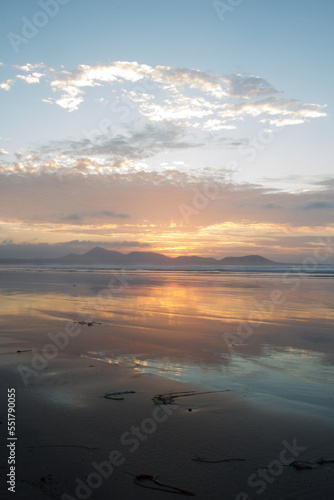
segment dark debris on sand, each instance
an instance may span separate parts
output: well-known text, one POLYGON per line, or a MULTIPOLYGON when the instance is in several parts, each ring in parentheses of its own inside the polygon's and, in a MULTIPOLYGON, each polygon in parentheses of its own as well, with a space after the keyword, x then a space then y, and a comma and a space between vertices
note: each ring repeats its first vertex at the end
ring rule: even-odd
POLYGON ((81 321, 74 321, 74 324, 78 324, 87 326, 89 327, 97 325, 101 325, 101 323, 99 322, 94 322, 96 321, 91 322, 81 321))
POLYGON ((133 394, 136 392, 134 391, 122 391, 124 392, 120 392, 108 393, 104 395, 104 398, 114 400, 124 400, 125 398, 120 396, 129 394, 133 394))

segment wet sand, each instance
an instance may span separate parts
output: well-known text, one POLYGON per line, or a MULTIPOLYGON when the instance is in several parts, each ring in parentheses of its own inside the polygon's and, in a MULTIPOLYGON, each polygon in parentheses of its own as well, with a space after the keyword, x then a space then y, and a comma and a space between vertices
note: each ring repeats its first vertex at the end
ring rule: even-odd
MULTIPOLYGON (((334 464, 312 464, 313 468, 298 469, 281 462, 283 449, 288 449, 282 459, 289 462, 305 460, 312 462, 319 457, 332 458, 334 424, 327 419, 317 418, 248 401, 233 392, 216 392, 176 398, 172 405, 154 405, 152 399, 156 394, 189 391, 206 392, 206 388, 182 383, 149 374, 138 374, 126 367, 71 357, 57 358, 26 387, 22 387, 16 368, 18 363, 28 361, 28 353, 16 353, 6 356, 1 372, 1 394, 6 394, 7 387, 15 387, 17 391, 17 482, 16 489, 18 498, 87 498, 90 490, 92 498, 100 499, 111 498, 127 499, 168 497, 171 493, 146 488, 134 482, 136 475, 159 476, 160 482, 194 493, 200 499, 237 499, 258 498, 258 492, 263 490, 263 497, 270 499, 329 499, 334 490, 333 471, 334 464), (96 476, 97 467, 103 463, 102 472, 109 477, 96 476), (106 394, 121 392, 113 399, 105 398, 106 394), (113 471, 105 464, 115 461, 113 471)), ((2 481, 2 498, 8 498, 2 481)))
MULTIPOLYGON (((139 335, 134 336, 134 326, 106 324, 107 308, 96 314, 94 320, 102 324, 84 325, 73 322, 88 320, 88 316, 80 316, 74 306, 72 317, 53 301, 37 313, 30 298, 29 307, 21 307, 21 315, 14 320, 14 314, 3 315, 1 329, 1 443, 6 439, 6 397, 9 386, 16 388, 17 432, 16 457, 16 498, 25 499, 61 498, 126 499, 175 498, 175 494, 192 494, 201 499, 249 500, 260 497, 268 499, 328 500, 334 493, 334 463, 325 461, 334 458, 334 420, 328 395, 325 391, 321 401, 310 402, 303 397, 291 402, 276 390, 256 390, 256 372, 245 372, 237 385, 232 371, 228 377, 226 371, 208 379, 193 376, 186 380, 192 358, 192 372, 211 373, 213 356, 207 352, 200 353, 202 344, 213 349, 213 340, 205 342, 197 331, 188 353, 184 346, 192 339, 191 331, 187 330, 180 342, 181 355, 176 353, 176 339, 172 336, 169 343, 154 331, 155 319, 145 325, 138 322, 139 335), (53 357, 50 336, 66 330, 73 333, 80 327, 80 333, 69 338, 68 344, 53 357), (154 360, 167 358, 169 363, 154 364, 154 360), (188 368, 181 377, 178 372, 186 365, 188 357, 188 368), (53 320, 47 315, 53 304, 53 320), (245 384, 248 375, 250 385, 245 384)), ((6 485, 7 451, 2 444, 1 498, 13 498, 6 485)), ((67 301, 78 291, 72 290, 67 293, 67 301)), ((296 366, 290 366, 294 376, 299 373, 296 366)), ((77 293, 76 301, 83 302, 84 298, 77 293)), ((66 281, 66 286, 74 288, 72 283, 66 281)), ((45 289, 40 295, 46 301, 45 289)))

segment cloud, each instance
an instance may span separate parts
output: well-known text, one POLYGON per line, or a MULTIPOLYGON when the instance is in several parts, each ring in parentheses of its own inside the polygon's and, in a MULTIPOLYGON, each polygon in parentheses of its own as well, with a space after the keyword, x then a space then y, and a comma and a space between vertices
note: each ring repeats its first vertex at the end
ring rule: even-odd
POLYGON ((8 79, 4 82, 0 83, 0 89, 2 89, 8 91, 9 91, 11 87, 14 83, 14 80, 12 79, 8 79))
POLYGON ((214 131, 227 130, 231 130, 236 129, 236 125, 229 124, 225 121, 217 119, 210 119, 201 124, 197 123, 193 125, 196 128, 201 128, 204 130, 214 131))
POLYGON ((105 210, 99 211, 94 210, 87 214, 88 216, 93 217, 110 217, 115 218, 113 217, 120 218, 128 218, 131 216, 127 214, 117 213, 105 210))
MULTIPOLYGON (((43 73, 34 72, 33 69, 46 68, 46 66, 42 63, 32 64, 28 63, 22 66, 17 65, 13 65, 12 67, 20 70, 26 72, 32 72, 28 75, 17 75, 13 78, 8 79, 4 82, 0 83, 0 89, 4 90, 9 91, 16 81, 17 78, 23 81, 28 84, 39 84, 41 77, 47 76, 43 73)), ((52 68, 48 68, 48 74, 52 74, 54 70, 52 68)), ((0 62, 0 66, 4 65, 0 62)))
POLYGON ((263 205, 263 208, 268 209, 281 209, 283 208, 282 205, 277 204, 273 203, 268 203, 265 205, 263 205))
POLYGON ((270 202, 265 204, 255 203, 254 203, 247 202, 243 203, 239 206, 245 207, 250 206, 257 207, 261 209, 269 210, 276 209, 282 209, 283 207, 283 206, 277 203, 270 202))
MULTIPOLYGON (((334 186, 325 187, 315 196, 315 191, 292 193, 266 188, 253 184, 234 184, 224 177, 224 172, 214 180, 211 170, 180 171, 167 168, 162 172, 131 169, 123 173, 116 169, 111 169, 108 175, 90 175, 89 179, 79 171, 70 169, 70 173, 62 178, 57 170, 41 169, 34 174, 18 168, 9 174, 5 168, 0 175, 0 211, 3 224, 9 222, 29 225, 40 224, 42 230, 76 232, 85 230, 85 234, 104 235, 117 230, 117 240, 128 240, 148 241, 147 237, 143 240, 143 228, 148 221, 152 224, 165 229, 172 223, 176 223, 181 232, 183 228, 192 231, 197 228, 233 220, 238 224, 248 221, 256 221, 260 223, 289 224, 295 227, 306 225, 310 227, 328 227, 334 224, 332 213, 334 194, 334 186), (201 206, 200 195, 209 186, 213 186, 216 194, 213 200, 204 201, 204 209, 195 208, 201 206), (183 216, 179 206, 188 206, 194 215, 187 222, 183 216)), ((158 229, 154 229, 155 237, 161 237, 158 229)))
POLYGON ((1 148, 0 149, 0 155, 5 155, 9 154, 7 151, 1 148))
MULTIPOLYGON (((150 244, 137 241, 121 241, 99 240, 70 240, 72 241, 54 243, 53 246, 72 247, 83 247, 104 246, 105 248, 124 247, 147 247, 151 246, 150 244)), ((8 242, 12 243, 12 240, 8 242)))
POLYGON ((179 95, 177 98, 174 94, 173 99, 166 99, 162 104, 146 102, 139 104, 138 109, 141 114, 153 121, 176 121, 181 123, 185 120, 188 125, 190 124, 189 120, 193 118, 203 118, 212 115, 217 106, 209 102, 204 98, 199 96, 195 98, 179 95))
MULTIPOLYGON (((152 66, 135 62, 119 61, 105 65, 80 65, 73 71, 50 71, 49 83, 54 93, 60 93, 60 97, 43 99, 47 102, 53 102, 70 112, 76 111, 85 100, 88 88, 111 86, 114 93, 111 103, 115 111, 123 112, 127 114, 135 110, 141 115, 154 122, 165 120, 188 126, 200 127, 201 123, 197 120, 202 118, 204 129, 220 130, 235 127, 234 120, 241 121, 246 117, 259 118, 261 122, 268 122, 277 126, 296 125, 311 119, 326 116, 324 109, 326 105, 312 104, 305 104, 295 99, 287 99, 272 85, 260 76, 238 74, 228 75, 210 74, 196 69, 178 68, 167 66, 152 66), (214 121, 224 118, 224 122, 219 124, 214 121)), ((26 80, 29 84, 34 76, 28 75, 26 80)), ((31 67, 26 64, 25 69, 30 71, 31 67)), ((99 98, 99 102, 106 102, 104 98, 99 98)))
POLYGON ((74 214, 68 214, 67 216, 61 217, 61 220, 66 221, 73 221, 71 222, 77 221, 81 221, 83 217, 81 216, 83 215, 72 213, 74 214))
POLYGON ((76 253, 80 254, 85 253, 95 247, 100 246, 106 249, 112 249, 117 248, 122 252, 132 249, 149 248, 151 244, 138 241, 115 241, 107 239, 103 240, 76 240, 54 243, 52 244, 43 242, 39 243, 33 242, 14 243, 13 240, 8 240, 4 239, 0 244, 0 259, 5 258, 30 259, 33 258, 57 258, 62 257, 70 253, 76 253))
POLYGON ((73 72, 63 72, 55 79, 51 83, 52 88, 63 92, 62 97, 57 101, 57 104, 71 111, 75 110, 83 100, 84 88, 88 87, 101 86, 106 83, 111 84, 118 82, 125 81, 133 83, 142 82, 146 82, 146 87, 151 87, 146 81, 152 82, 166 89, 169 84, 173 89, 187 85, 193 89, 198 89, 210 95, 220 98, 225 95, 220 83, 218 76, 213 76, 203 73, 198 70, 193 70, 174 68, 167 66, 151 66, 135 62, 119 61, 108 65, 98 65, 94 66, 80 65, 73 72))
POLYGON ((105 246, 103 247, 112 248, 147 248, 151 247, 151 243, 145 243, 137 241, 114 241, 106 243, 101 243, 105 246))
POLYGON ((18 78, 24 81, 28 84, 36 84, 40 83, 40 78, 44 76, 45 75, 41 73, 33 72, 32 74, 26 75, 16 75, 16 78, 18 78))
POLYGON ((254 117, 260 117, 267 114, 267 117, 260 120, 261 123, 269 122, 271 125, 282 126, 298 124, 305 122, 309 118, 315 118, 327 116, 324 109, 327 105, 307 104, 303 104, 297 100, 285 100, 281 98, 272 97, 252 102, 244 102, 236 104, 227 104, 222 111, 218 112, 218 115, 224 118, 242 118, 247 116, 254 117))
POLYGON ((238 73, 231 76, 232 77, 224 76, 222 78, 223 82, 226 83, 229 89, 229 94, 234 97, 239 97, 245 99, 249 99, 252 97, 259 97, 265 95, 270 95, 282 93, 275 89, 272 85, 262 78, 257 76, 251 75, 249 76, 238 73))
POLYGON ((313 184, 322 188, 326 189, 330 188, 334 188, 334 178, 328 177, 321 179, 317 179, 313 184))
POLYGON ((130 215, 122 213, 116 213, 111 211, 105 210, 91 210, 93 211, 77 213, 72 213, 62 217, 61 218, 62 221, 78 222, 88 218, 96 218, 94 219, 103 218, 117 218, 126 219, 130 217, 130 215))
POLYGON ((123 168, 136 169, 135 162, 149 158, 167 150, 172 151, 182 150, 190 148, 199 148, 202 144, 199 140, 186 135, 184 129, 176 126, 171 123, 163 123, 155 125, 145 121, 135 121, 127 124, 116 133, 106 130, 83 130, 84 138, 72 139, 61 141, 52 141, 41 147, 39 151, 29 151, 21 152, 18 158, 19 162, 14 164, 10 167, 6 166, 6 171, 24 171, 32 173, 43 170, 56 171, 60 174, 70 175, 74 172, 80 172, 84 175, 93 175, 97 173, 105 175, 110 175, 114 169, 119 170, 123 168))
MULTIPOLYGON (((263 123, 279 126, 296 125, 312 119, 326 116, 325 105, 308 103, 288 98, 262 77, 242 74, 229 75, 211 74, 194 69, 154 66, 124 61, 101 65, 80 65, 74 71, 54 70, 43 65, 26 64, 15 68, 15 78, 2 83, 2 90, 8 90, 19 79, 22 83, 14 92, 27 83, 26 92, 33 92, 29 85, 41 85, 41 96, 48 105, 48 114, 54 108, 58 119, 63 115, 73 136, 17 151, 15 161, 0 164, 0 210, 2 221, 7 239, 20 237, 21 241, 34 232, 46 241, 55 238, 65 240, 69 234, 79 242, 100 241, 119 247, 151 245, 155 249, 166 244, 197 245, 196 240, 206 242, 206 248, 210 248, 212 236, 214 246, 240 243, 255 244, 255 240, 274 239, 288 230, 315 233, 333 228, 333 179, 326 179, 307 192, 288 193, 251 184, 233 183, 230 170, 226 168, 231 150, 248 144, 237 128, 247 132, 249 125, 263 123), (218 187, 219 195, 201 206, 199 195, 212 182, 218 187), (188 221, 184 219, 179 207, 187 205, 194 212, 188 221), (103 113, 109 113, 97 124, 103 113)), ((82 250, 88 248, 84 243, 76 243, 82 250)), ((51 125, 54 116, 47 114, 51 125)), ((238 162, 243 159, 235 151, 238 162)))
MULTIPOLYGON (((174 177, 167 170, 163 173, 139 171, 123 174, 116 171, 108 177, 93 175, 88 179, 78 171, 62 179, 55 173, 41 172, 35 175, 22 173, 0 174, 0 198, 1 230, 6 240, 25 241, 38 237, 38 241, 66 241, 70 233, 72 245, 52 247, 49 253, 42 247, 26 248, 36 256, 39 248, 39 256, 61 256, 71 252, 84 253, 94 246, 121 249, 150 246, 153 251, 175 255, 188 253, 216 256, 220 258, 229 254, 262 253, 266 256, 270 253, 283 254, 292 248, 300 254, 310 254, 310 242, 316 244, 318 237, 334 234, 333 207, 320 210, 297 210, 296 207, 304 207, 316 200, 330 204, 334 198, 334 185, 323 189, 319 198, 319 191, 288 193, 247 183, 236 185, 212 180, 211 171, 207 171, 207 177, 198 178, 191 172, 176 172, 174 177), (102 216, 106 211, 118 214, 131 214, 129 218, 102 216), (296 239, 296 246, 287 240, 288 236, 296 239), (59 217, 73 216, 64 221, 59 217)), ((6 250, 8 256, 14 257, 14 247, 0 248, 0 256, 6 250)))
POLYGON ((35 69, 46 68, 46 65, 43 63, 36 63, 34 64, 28 63, 26 64, 21 66, 19 65, 14 65, 13 67, 22 71, 29 72, 35 69))
POLYGON ((180 68, 160 65, 154 66, 125 61, 119 61, 107 64, 80 65, 72 71, 53 69, 42 63, 13 66, 24 73, 0 83, 0 88, 8 91, 15 82, 19 80, 29 85, 44 84, 42 101, 50 105, 57 105, 69 112, 76 112, 85 101, 91 99, 90 91, 95 88, 94 105, 108 109, 110 125, 82 131, 88 141, 81 140, 77 137, 67 143, 73 155, 76 149, 85 151, 79 155, 111 155, 119 160, 123 158, 147 158, 161 151, 161 128, 173 130, 174 136, 168 147, 195 147, 196 144, 227 140, 227 131, 236 129, 238 125, 247 119, 279 127, 298 125, 310 120, 326 116, 326 104, 303 103, 297 99, 288 99, 270 83, 260 76, 237 73, 232 75, 213 74, 195 69, 180 68), (143 154, 145 147, 135 142, 139 132, 129 128, 130 123, 141 122, 148 152, 143 154), (158 140, 149 144, 147 131, 158 140), (188 134, 187 140, 176 143, 176 136, 185 138, 188 134), (119 130, 126 122, 128 127, 124 134, 119 130), (52 91, 52 95, 47 95, 48 90, 52 91), (192 134, 194 139, 188 140, 192 134))
MULTIPOLYGON (((95 87, 102 88, 107 86, 112 89, 112 98, 109 102, 114 112, 128 114, 135 111, 153 122, 166 120, 179 125, 201 127, 205 130, 211 129, 216 131, 235 127, 234 121, 242 121, 248 117, 279 126, 298 125, 310 119, 326 116, 325 105, 307 103, 303 103, 296 99, 286 99, 281 92, 260 76, 237 73, 232 75, 218 74, 211 74, 196 69, 178 68, 167 66, 152 66, 136 62, 119 61, 108 64, 80 65, 72 71, 63 70, 57 71, 41 63, 12 66, 30 74, 16 75, 16 77, 28 84, 39 84, 41 78, 45 76, 45 81, 52 91, 53 96, 43 97, 44 102, 56 104, 69 112, 76 111, 85 100, 89 89, 95 87), (41 68, 45 69, 43 73, 33 71, 41 68), (223 118, 223 123, 216 122, 223 118), (55 92, 59 97, 54 97, 55 92)), ((7 90, 15 83, 14 78, 0 84, 0 88, 7 90)), ((98 102, 106 104, 105 98, 99 97, 98 102)))
POLYGON ((296 208, 300 210, 307 210, 305 211, 312 210, 323 210, 330 209, 334 208, 334 202, 328 201, 310 201, 306 203, 298 206, 296 208))

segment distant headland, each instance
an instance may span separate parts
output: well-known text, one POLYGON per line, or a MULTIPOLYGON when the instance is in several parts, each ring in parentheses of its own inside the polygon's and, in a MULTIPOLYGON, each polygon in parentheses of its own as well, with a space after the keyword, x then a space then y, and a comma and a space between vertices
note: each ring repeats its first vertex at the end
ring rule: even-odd
POLYGON ((237 257, 226 257, 219 260, 211 257, 187 256, 170 257, 159 253, 134 251, 127 254, 111 250, 107 250, 101 247, 96 247, 83 254, 76 254, 72 253, 62 257, 50 259, 21 259, 0 259, 0 264, 5 265, 21 264, 42 265, 104 265, 122 267, 144 266, 163 267, 181 267, 188 266, 192 267, 203 266, 207 267, 228 266, 272 266, 287 265, 279 262, 276 262, 259 255, 249 255, 237 257))

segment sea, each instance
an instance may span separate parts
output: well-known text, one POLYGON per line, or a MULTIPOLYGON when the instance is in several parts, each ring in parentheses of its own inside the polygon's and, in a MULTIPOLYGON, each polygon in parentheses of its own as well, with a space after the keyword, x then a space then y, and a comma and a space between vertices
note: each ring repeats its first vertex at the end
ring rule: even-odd
POLYGON ((162 268, 144 267, 128 269, 103 266, 0 266, 0 353, 8 351, 8 340, 12 340, 19 350, 34 348, 42 351, 50 342, 50 334, 55 338, 63 333, 67 324, 80 324, 80 334, 70 339, 64 350, 90 360, 97 360, 114 365, 128 365, 137 373, 150 373, 214 390, 228 389, 254 402, 264 403, 276 408, 287 408, 320 416, 327 419, 334 419, 334 266, 310 263, 262 267, 249 266, 206 268, 191 267, 175 268, 162 268))

